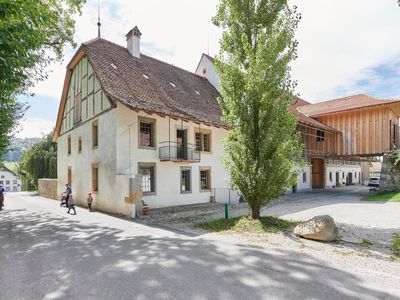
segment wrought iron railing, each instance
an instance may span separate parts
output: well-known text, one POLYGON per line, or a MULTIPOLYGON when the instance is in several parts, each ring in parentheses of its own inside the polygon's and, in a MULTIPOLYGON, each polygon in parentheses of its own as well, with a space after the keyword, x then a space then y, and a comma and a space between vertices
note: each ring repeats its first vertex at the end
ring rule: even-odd
POLYGON ((166 141, 159 144, 159 159, 162 161, 179 161, 200 162, 200 151, 196 151, 195 145, 187 143, 179 144, 176 142, 170 141, 166 141))

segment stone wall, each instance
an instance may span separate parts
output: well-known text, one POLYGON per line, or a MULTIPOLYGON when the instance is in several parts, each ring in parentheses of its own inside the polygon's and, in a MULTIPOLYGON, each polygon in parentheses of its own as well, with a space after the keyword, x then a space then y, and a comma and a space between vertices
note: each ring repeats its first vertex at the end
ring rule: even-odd
POLYGON ((54 199, 58 200, 60 198, 57 192, 57 179, 48 179, 44 178, 38 180, 38 187, 39 195, 47 198, 54 199))
MULTIPOLYGON (((392 160, 391 155, 395 152, 391 151, 384 154, 383 159, 381 174, 380 181, 379 191, 383 192, 394 191, 400 191, 400 166, 394 166, 392 160)), ((393 150, 396 151, 400 151, 398 150, 393 150)))

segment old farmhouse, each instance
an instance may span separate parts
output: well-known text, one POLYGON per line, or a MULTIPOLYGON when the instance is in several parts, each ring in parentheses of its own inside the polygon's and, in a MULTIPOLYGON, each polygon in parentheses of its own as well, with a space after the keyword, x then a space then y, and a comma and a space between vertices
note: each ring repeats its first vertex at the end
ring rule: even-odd
MULTIPOLYGON (((138 180, 131 180, 138 174, 140 188, 144 198, 151 208, 207 202, 213 197, 213 189, 227 189, 228 175, 221 162, 223 152, 222 139, 228 129, 221 120, 221 111, 217 101, 220 87, 218 76, 215 71, 213 58, 205 54, 201 58, 195 74, 140 53, 140 30, 136 27, 126 34, 127 46, 123 47, 101 38, 97 38, 82 44, 68 65, 58 115, 54 138, 58 143, 58 192, 63 191, 65 183, 70 183, 77 203, 84 204, 88 192, 94 192, 96 209, 129 216, 135 216, 134 197, 138 180)), ((400 112, 400 101, 389 101, 377 100, 365 95, 358 95, 350 97, 314 104, 298 98, 294 100, 291 109, 299 121, 298 128, 302 135, 308 166, 298 174, 297 190, 334 187, 360 182, 360 158, 379 155, 398 144, 398 119, 400 112)))

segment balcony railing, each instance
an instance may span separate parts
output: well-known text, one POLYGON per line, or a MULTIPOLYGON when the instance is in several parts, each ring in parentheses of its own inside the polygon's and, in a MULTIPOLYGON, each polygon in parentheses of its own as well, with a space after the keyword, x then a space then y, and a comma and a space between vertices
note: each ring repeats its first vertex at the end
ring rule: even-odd
POLYGON ((159 157, 160 161, 188 162, 200 162, 200 151, 196 151, 194 144, 185 143, 181 144, 171 141, 166 141, 159 144, 159 157))

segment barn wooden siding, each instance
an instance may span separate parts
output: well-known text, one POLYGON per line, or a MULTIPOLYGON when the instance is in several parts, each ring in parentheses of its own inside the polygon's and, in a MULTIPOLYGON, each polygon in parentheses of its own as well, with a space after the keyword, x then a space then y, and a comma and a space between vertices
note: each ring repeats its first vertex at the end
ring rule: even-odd
POLYGON ((335 146, 337 155, 357 155, 364 156, 381 155, 386 151, 391 149, 391 145, 398 136, 398 126, 399 124, 398 115, 393 112, 389 106, 381 106, 375 108, 363 109, 317 117, 316 119, 321 122, 340 131, 342 134, 336 136, 335 146))

